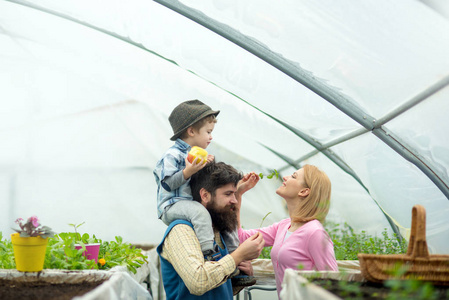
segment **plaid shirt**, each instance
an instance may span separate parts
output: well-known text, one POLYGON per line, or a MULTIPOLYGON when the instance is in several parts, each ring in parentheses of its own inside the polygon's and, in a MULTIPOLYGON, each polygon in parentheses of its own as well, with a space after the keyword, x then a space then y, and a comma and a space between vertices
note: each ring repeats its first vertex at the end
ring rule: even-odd
POLYGON ((165 208, 175 203, 180 200, 193 200, 190 187, 190 178, 185 180, 182 172, 185 167, 185 159, 191 147, 182 140, 178 138, 173 146, 169 148, 163 156, 157 163, 153 172, 158 187, 157 192, 157 200, 158 218, 161 218, 165 208))
MULTIPOLYGON (((165 239, 162 249, 161 256, 172 264, 174 268, 185 284, 192 295, 201 295, 219 286, 228 280, 229 275, 234 271, 236 267, 235 262, 231 255, 227 255, 218 261, 205 261, 199 242, 193 229, 187 225, 182 224, 174 226, 165 239)), ((219 232, 215 232, 215 240, 220 247, 223 248, 221 241, 219 232)), ((234 290, 234 294, 238 291, 234 290)))

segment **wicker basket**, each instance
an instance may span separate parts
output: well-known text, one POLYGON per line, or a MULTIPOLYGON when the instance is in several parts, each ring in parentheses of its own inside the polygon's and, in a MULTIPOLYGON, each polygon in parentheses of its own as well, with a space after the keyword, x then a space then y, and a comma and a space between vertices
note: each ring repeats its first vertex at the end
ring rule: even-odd
POLYGON ((390 279, 414 279, 430 281, 438 285, 449 285, 449 255, 429 255, 426 239, 426 215, 425 208, 420 205, 415 205, 412 210, 412 215, 411 234, 408 249, 407 254, 388 255, 362 254, 358 254, 362 274, 368 281, 379 282, 390 279), (398 277, 396 271, 402 267, 407 271, 398 277))

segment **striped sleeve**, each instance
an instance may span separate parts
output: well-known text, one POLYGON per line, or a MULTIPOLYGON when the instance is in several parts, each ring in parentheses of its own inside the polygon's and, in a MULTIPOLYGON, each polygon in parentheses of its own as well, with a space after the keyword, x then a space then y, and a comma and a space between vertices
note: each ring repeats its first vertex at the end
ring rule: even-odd
POLYGON ((233 272, 236 267, 234 259, 229 254, 218 261, 205 261, 197 238, 193 229, 189 225, 179 224, 172 229, 165 239, 161 254, 163 258, 170 262, 184 282, 191 294, 199 296, 225 283, 229 275, 233 272))

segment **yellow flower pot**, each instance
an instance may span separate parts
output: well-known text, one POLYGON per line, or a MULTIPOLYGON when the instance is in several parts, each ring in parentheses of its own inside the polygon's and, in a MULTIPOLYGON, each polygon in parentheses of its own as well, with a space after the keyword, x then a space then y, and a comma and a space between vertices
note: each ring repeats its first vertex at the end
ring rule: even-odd
POLYGON ((48 238, 34 237, 20 237, 19 233, 11 234, 11 241, 13 245, 14 254, 16 265, 16 270, 23 272, 38 272, 42 270, 44 264, 46 249, 48 242, 48 238))

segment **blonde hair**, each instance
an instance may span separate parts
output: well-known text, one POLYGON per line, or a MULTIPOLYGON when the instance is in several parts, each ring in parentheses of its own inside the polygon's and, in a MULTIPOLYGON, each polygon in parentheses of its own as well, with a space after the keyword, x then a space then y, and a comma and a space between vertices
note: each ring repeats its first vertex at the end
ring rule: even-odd
POLYGON ((316 219, 323 223, 328 213, 330 207, 331 187, 331 182, 326 174, 315 166, 311 165, 306 165, 303 167, 304 171, 304 186, 310 189, 309 195, 302 199, 298 207, 293 214, 292 221, 297 222, 307 222, 316 219))
MULTIPOLYGON (((190 126, 188 127, 192 127, 194 130, 199 132, 200 129, 207 123, 217 123, 217 119, 215 115, 209 115, 198 121, 190 126)), ((185 139, 188 135, 187 133, 187 129, 182 133, 181 138, 181 139, 185 139)))

